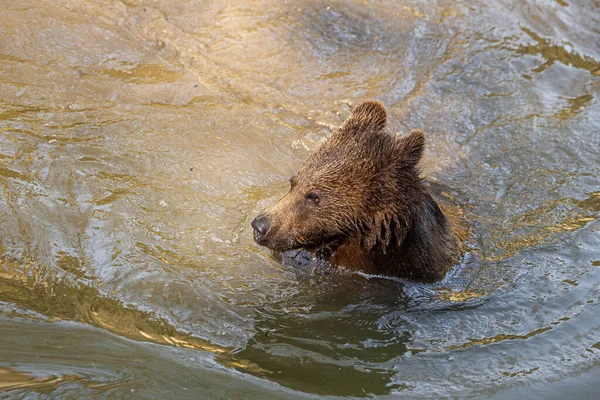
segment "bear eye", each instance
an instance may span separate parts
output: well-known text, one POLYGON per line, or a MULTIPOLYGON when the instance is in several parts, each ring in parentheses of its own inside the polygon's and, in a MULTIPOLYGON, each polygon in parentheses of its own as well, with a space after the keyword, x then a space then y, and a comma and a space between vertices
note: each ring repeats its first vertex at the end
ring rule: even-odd
POLYGON ((306 202, 312 204, 318 204, 320 200, 320 198, 318 194, 313 192, 309 192, 305 197, 306 198, 306 202))

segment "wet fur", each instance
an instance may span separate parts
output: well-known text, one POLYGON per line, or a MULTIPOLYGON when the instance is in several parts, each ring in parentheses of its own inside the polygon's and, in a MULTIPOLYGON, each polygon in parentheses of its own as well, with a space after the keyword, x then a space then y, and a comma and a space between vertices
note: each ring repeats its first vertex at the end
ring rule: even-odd
POLYGON ((425 142, 423 131, 414 130, 402 138, 386 130, 387 113, 383 105, 375 101, 368 101, 359 105, 340 129, 335 131, 307 160, 292 180, 290 192, 262 217, 268 219, 268 230, 264 235, 254 236, 258 243, 280 252, 302 248, 315 250, 318 256, 334 265, 374 274, 390 275, 421 282, 434 282, 442 278, 450 267, 459 261, 462 251, 462 246, 449 221, 430 194, 420 176, 418 164, 423 154, 425 142), (307 199, 318 194, 319 204, 313 204, 307 199))
POLYGON ((328 256, 328 260, 332 265, 343 266, 352 270, 359 270, 363 272, 373 274, 395 276, 414 281, 430 283, 442 279, 449 268, 458 262, 461 254, 460 245, 450 223, 431 196, 428 195, 422 206, 413 217, 413 221, 410 228, 393 224, 387 227, 387 235, 391 236, 390 240, 386 246, 383 241, 369 251, 364 247, 360 245, 360 238, 352 237, 347 240, 328 256))

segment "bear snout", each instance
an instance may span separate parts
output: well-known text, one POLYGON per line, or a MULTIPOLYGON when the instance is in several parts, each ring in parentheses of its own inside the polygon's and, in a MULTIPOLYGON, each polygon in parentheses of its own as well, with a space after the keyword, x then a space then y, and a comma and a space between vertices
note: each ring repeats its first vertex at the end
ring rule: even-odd
POLYGON ((263 241, 269 231, 271 226, 269 218, 265 215, 261 215, 254 219, 251 224, 254 230, 254 238, 257 243, 262 244, 261 242, 263 241))

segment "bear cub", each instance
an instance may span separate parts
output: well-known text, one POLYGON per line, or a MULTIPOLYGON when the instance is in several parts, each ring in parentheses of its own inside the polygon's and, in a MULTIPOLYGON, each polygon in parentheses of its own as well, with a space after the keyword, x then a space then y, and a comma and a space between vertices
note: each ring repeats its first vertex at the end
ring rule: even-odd
POLYGON ((290 191, 273 207, 252 221, 255 242, 278 252, 300 249, 309 250, 335 267, 341 267, 370 274, 394 276, 418 282, 431 283, 442 279, 450 268, 459 262, 463 252, 462 243, 448 219, 429 193, 419 173, 419 163, 424 151, 424 133, 415 129, 402 138, 386 130, 387 113, 385 107, 378 101, 366 101, 356 107, 341 128, 334 131, 311 155, 292 179, 290 191))

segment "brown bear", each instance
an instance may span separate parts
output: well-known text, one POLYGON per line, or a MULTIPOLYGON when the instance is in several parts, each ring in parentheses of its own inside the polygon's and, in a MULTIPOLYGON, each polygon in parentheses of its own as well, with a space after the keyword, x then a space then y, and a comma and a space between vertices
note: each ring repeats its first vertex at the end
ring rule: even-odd
POLYGON ((291 189, 273 208, 257 217, 252 223, 255 242, 278 252, 284 252, 295 249, 308 249, 334 266, 371 274, 394 276, 418 282, 431 283, 442 279, 451 266, 459 262, 463 251, 462 242, 449 221, 429 192, 419 173, 419 163, 424 151, 424 133, 415 129, 402 138, 386 130, 387 111, 379 101, 366 101, 356 107, 342 126, 331 134, 304 163, 296 175, 291 178, 291 189))

